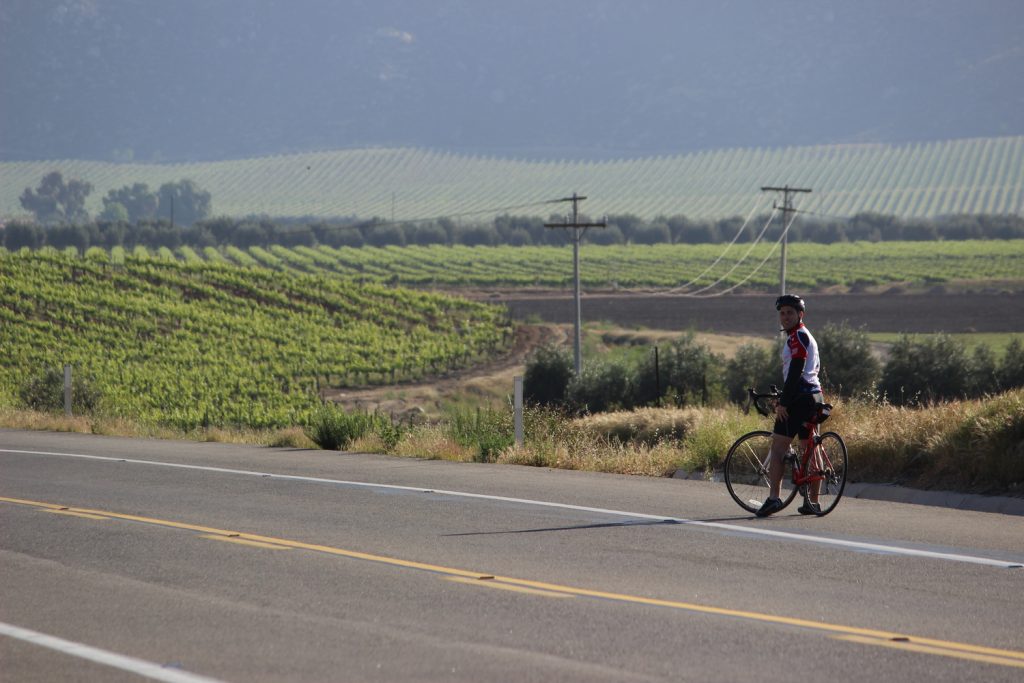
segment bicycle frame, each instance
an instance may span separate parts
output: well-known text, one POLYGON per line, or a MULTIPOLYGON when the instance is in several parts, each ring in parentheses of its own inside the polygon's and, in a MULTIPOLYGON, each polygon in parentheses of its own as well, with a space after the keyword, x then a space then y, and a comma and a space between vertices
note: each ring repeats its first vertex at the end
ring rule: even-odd
MULTIPOLYGON (((822 440, 818 429, 819 423, 815 420, 804 422, 804 427, 809 433, 802 456, 795 457, 792 464, 792 483, 803 491, 808 484, 822 481, 826 479, 826 475, 832 468, 832 463, 824 449, 819 449, 822 440), (811 471, 809 467, 816 452, 821 464, 817 470, 811 471)), ((748 393, 756 409, 763 415, 768 416, 771 412, 758 401, 762 399, 777 400, 780 393, 775 385, 772 385, 768 394, 757 394, 754 389, 748 389, 748 393)), ((761 464, 766 477, 770 466, 771 456, 770 453, 761 464)))
POLYGON ((792 483, 798 487, 804 487, 811 483, 822 481, 826 479, 825 474, 833 467, 825 450, 819 448, 821 441, 817 422, 807 422, 803 424, 810 433, 805 445, 802 457, 794 459, 792 473, 792 483), (821 461, 818 469, 814 471, 810 470, 809 466, 812 462, 812 457, 815 457, 821 461))
MULTIPOLYGON (((842 497, 847 478, 848 456, 846 446, 839 434, 832 431, 820 432, 821 423, 830 416, 833 405, 821 401, 816 410, 802 422, 800 432, 807 435, 799 447, 792 443, 792 439, 781 440, 778 435, 763 429, 750 432, 739 437, 730 448, 723 462, 724 478, 729 494, 745 510, 757 514, 764 494, 772 489, 772 470, 784 477, 782 489, 779 493, 784 509, 799 492, 805 498, 805 505, 799 509, 800 514, 828 515, 842 497), (777 453, 784 442, 789 444, 784 453, 777 453), (790 473, 784 473, 786 467, 792 468, 790 473)), ((768 417, 774 413, 774 408, 781 392, 773 385, 769 394, 759 394, 753 389, 747 389, 751 401, 761 415, 768 417)))

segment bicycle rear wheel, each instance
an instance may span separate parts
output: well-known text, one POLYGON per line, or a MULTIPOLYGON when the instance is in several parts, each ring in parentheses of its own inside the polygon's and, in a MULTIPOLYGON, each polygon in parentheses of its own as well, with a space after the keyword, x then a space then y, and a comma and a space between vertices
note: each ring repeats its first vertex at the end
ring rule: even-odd
POLYGON ((848 454, 845 444, 840 436, 834 432, 827 432, 821 436, 821 442, 816 451, 814 462, 810 467, 812 474, 819 474, 825 477, 820 483, 818 499, 821 511, 818 516, 824 516, 835 508, 843 494, 847 478, 848 460, 848 454))
MULTIPOLYGON (((731 447, 724 461, 724 476, 727 488, 733 499, 744 509, 752 513, 758 511, 769 492, 769 457, 773 436, 769 431, 755 431, 741 436, 731 447)), ((793 485, 790 470, 792 466, 788 461, 784 467, 780 496, 784 507, 792 501, 797 492, 793 485)))

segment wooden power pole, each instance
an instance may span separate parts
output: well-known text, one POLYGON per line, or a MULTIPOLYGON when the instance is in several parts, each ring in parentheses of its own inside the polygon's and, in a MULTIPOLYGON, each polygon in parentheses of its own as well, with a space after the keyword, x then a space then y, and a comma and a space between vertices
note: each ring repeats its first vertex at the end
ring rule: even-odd
POLYGON ((782 239, 780 265, 780 295, 786 294, 786 283, 787 249, 788 237, 786 230, 789 225, 788 215, 796 211, 792 205, 791 193, 809 193, 813 190, 809 188, 792 188, 787 185, 783 187, 761 187, 761 191, 770 191, 783 192, 783 201, 782 206, 778 206, 777 203, 773 203, 773 209, 778 209, 782 211, 782 221, 784 233, 782 239))
POLYGON ((581 374, 582 367, 581 344, 581 297, 580 282, 579 249, 582 236, 589 227, 607 227, 607 221, 603 220, 598 223, 587 222, 579 223, 578 203, 588 197, 575 193, 571 196, 556 201, 572 201, 572 222, 544 224, 548 228, 557 228, 572 229, 573 245, 575 321, 574 332, 574 366, 577 377, 581 374))

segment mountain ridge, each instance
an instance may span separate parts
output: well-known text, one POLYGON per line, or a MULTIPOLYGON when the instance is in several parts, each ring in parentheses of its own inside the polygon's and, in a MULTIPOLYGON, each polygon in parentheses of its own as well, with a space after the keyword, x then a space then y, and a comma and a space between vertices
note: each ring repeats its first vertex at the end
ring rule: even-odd
POLYGON ((903 2, 818 0, 696 2, 581 0, 524 0, 506 5, 461 0, 285 3, 278 0, 142 2, 135 0, 9 0, 0 7, 0 160, 71 158, 185 162, 368 146, 417 147, 530 158, 614 159, 715 149, 989 137, 1024 134, 1024 5, 1013 0, 907 0, 903 2))

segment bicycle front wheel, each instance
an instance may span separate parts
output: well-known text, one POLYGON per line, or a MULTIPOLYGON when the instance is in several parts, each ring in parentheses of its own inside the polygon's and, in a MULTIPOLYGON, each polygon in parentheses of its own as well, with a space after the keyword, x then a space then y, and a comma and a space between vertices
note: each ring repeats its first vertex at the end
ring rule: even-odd
POLYGON ((819 488, 818 501, 821 511, 818 516, 824 516, 835 508, 843 494, 847 478, 848 460, 848 454, 845 444, 840 436, 834 432, 827 432, 821 436, 821 442, 816 451, 811 474, 823 476, 819 488))
MULTIPOLYGON (((751 513, 757 512, 768 495, 770 488, 769 472, 771 447, 773 439, 772 433, 767 431, 755 431, 742 436, 731 447, 724 461, 724 476, 727 488, 731 496, 742 508, 751 513)), ((792 483, 792 478, 785 473, 793 466, 787 462, 783 474, 780 496, 784 507, 792 501, 797 492, 792 483)))

